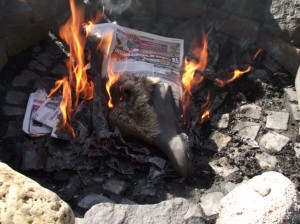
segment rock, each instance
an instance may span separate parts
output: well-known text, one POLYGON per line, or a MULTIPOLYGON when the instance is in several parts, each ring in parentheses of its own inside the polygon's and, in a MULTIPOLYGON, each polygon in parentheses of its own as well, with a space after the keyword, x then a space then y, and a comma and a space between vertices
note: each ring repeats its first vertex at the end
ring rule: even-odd
POLYGON ((298 102, 297 99, 297 93, 295 88, 291 87, 287 88, 284 88, 284 90, 289 100, 289 101, 294 102, 298 102))
POLYGON ((261 147, 263 147, 268 150, 273 151, 277 151, 277 152, 282 150, 287 144, 290 140, 291 139, 287 137, 277 133, 271 132, 266 133, 268 134, 263 135, 259 143, 261 147))
POLYGON ((240 117, 244 117, 256 119, 260 119, 262 112, 262 108, 256 105, 252 104, 246 104, 248 105, 244 105, 239 108, 239 115, 240 117))
POLYGON ((26 109, 17 107, 9 106, 3 106, 2 111, 3 109, 3 114, 6 116, 12 116, 23 115, 25 114, 25 110, 26 109))
POLYGON ((257 136, 258 132, 260 128, 260 125, 257 123, 252 122, 248 122, 238 121, 236 125, 233 127, 233 131, 236 131, 238 136, 239 136, 244 139, 252 139, 254 140, 257 136))
POLYGON ((267 111, 266 113, 268 114, 266 123, 266 127, 271 129, 282 130, 287 130, 288 126, 289 114, 290 113, 284 112, 267 111))
POLYGON ((209 162, 209 164, 214 171, 219 175, 225 178, 231 174, 239 170, 236 166, 230 165, 227 158, 226 157, 222 157, 222 158, 209 162))
POLYGON ((13 170, 4 163, 0 163, 0 217, 1 223, 43 223, 47 224, 52 223, 63 224, 71 224, 76 222, 71 208, 54 193, 42 187, 34 181, 13 170))
POLYGON ((275 170, 278 160, 277 159, 275 156, 272 156, 265 152, 263 152, 260 154, 257 153, 255 157, 257 160, 261 168, 261 169, 266 170, 275 170))
POLYGON ((4 41, 0 39, 0 52, 3 52, 0 55, 0 71, 8 61, 8 57, 6 51, 5 45, 5 41, 4 41))
POLYGON ((119 194, 123 193, 126 187, 126 183, 123 181, 118 180, 114 179, 111 179, 107 181, 103 186, 103 190, 111 193, 119 195, 119 194))
POLYGON ((206 216, 210 216, 218 214, 219 210, 219 204, 221 200, 224 196, 225 195, 221 192, 213 192, 211 193, 206 194, 202 196, 201 197, 201 202, 200 204, 206 216))
POLYGON ((287 0, 283 2, 279 0, 270 1, 270 8, 267 8, 266 15, 264 23, 264 27, 285 40, 290 42, 296 46, 300 46, 300 26, 299 24, 300 20, 300 16, 299 12, 300 8, 299 1, 291 0, 287 0))
POLYGON ((300 143, 294 143, 294 148, 295 154, 297 158, 300 158, 300 143))
POLYGON ((89 209, 94 205, 101 203, 114 203, 113 201, 106 197, 102 195, 91 193, 93 194, 86 195, 82 200, 77 203, 78 207, 85 209, 89 209))
POLYGON ((12 85, 15 87, 22 87, 26 86, 32 81, 34 81, 38 79, 40 77, 34 73, 33 72, 28 70, 24 70, 20 75, 16 76, 17 77, 13 80, 12 85))
POLYGON ((284 41, 270 33, 264 30, 260 30, 256 37, 256 42, 258 46, 262 48, 275 60, 284 68, 291 74, 296 77, 297 72, 300 62, 300 56, 297 51, 296 47, 293 46, 284 41))
POLYGON ((7 92, 6 97, 6 103, 16 105, 23 105, 25 106, 27 102, 27 95, 22 92, 14 91, 15 90, 11 90, 7 92))
POLYGON ((227 112, 226 114, 222 114, 222 115, 217 114, 212 117, 211 122, 212 126, 216 127, 220 129, 224 129, 228 127, 229 123, 229 115, 227 112))
POLYGON ((219 132, 214 132, 210 137, 215 143, 217 147, 217 151, 221 151, 222 149, 226 148, 228 144, 231 140, 232 138, 230 136, 223 134, 219 132))
POLYGON ((53 62, 53 58, 51 54, 47 52, 43 52, 45 53, 41 53, 39 54, 35 57, 37 61, 38 61, 43 65, 46 67, 50 67, 51 66, 53 62))
POLYGON ((175 198, 175 199, 164 201, 157 204, 145 205, 130 205, 124 204, 102 203, 94 206, 88 211, 86 213, 81 223, 82 224, 114 223, 125 223, 129 224, 136 223, 163 223, 167 224, 176 223, 203 224, 207 222, 205 222, 203 213, 200 207, 197 205, 188 201, 188 200, 181 198, 175 198))
POLYGON ((300 114, 299 105, 297 104, 290 104, 292 114, 295 121, 300 121, 300 114))
POLYGON ((247 182, 237 187, 223 198, 220 203, 220 209, 219 216, 216 223, 219 224, 257 224, 272 223, 276 224, 291 223, 297 223, 297 212, 299 216, 300 209, 298 193, 294 184, 287 178, 281 174, 276 172, 271 171, 262 174, 253 178, 247 182))

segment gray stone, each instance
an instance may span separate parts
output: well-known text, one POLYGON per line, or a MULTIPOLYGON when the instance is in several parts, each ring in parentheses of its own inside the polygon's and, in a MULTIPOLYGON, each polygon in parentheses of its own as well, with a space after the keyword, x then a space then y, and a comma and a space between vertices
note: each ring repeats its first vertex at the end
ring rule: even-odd
POLYGON ((227 194, 233 190, 237 185, 231 182, 226 182, 222 187, 223 190, 225 194, 227 194))
POLYGON ((151 224, 158 223, 170 224, 175 223, 203 224, 206 223, 201 207, 196 204, 192 203, 185 199, 181 198, 175 198, 175 199, 164 201, 157 204, 141 205, 116 204, 110 203, 102 203, 94 206, 88 211, 86 213, 80 224, 88 224, 111 223, 125 223, 129 224, 138 223, 147 223, 151 224))
POLYGON ((229 115, 227 112, 226 114, 222 114, 222 115, 217 114, 212 117, 211 122, 212 126, 216 127, 220 129, 224 129, 228 127, 229 123, 229 115))
POLYGON ((300 15, 299 11, 300 9, 299 0, 287 0, 283 2, 279 0, 273 0, 269 2, 271 3, 269 8, 268 6, 265 18, 264 27, 269 30, 274 34, 279 36, 285 40, 290 42, 296 46, 300 46, 300 27, 299 23, 300 19, 300 15))
POLYGON ((227 158, 226 157, 222 157, 222 158, 209 162, 209 164, 214 171, 220 176, 224 177, 225 178, 229 175, 239 170, 236 166, 234 166, 230 165, 227 158))
POLYGON ((47 70, 47 68, 38 62, 39 61, 34 60, 32 61, 28 64, 28 65, 30 69, 34 69, 42 72, 46 72, 47 70))
POLYGON ((39 54, 35 57, 36 59, 36 60, 40 62, 40 63, 46 67, 47 67, 51 66, 53 62, 53 58, 51 54, 47 52, 44 52, 39 54))
POLYGON ((260 119, 260 118, 262 114, 262 108, 256 105, 252 104, 246 104, 248 105, 244 105, 239 108, 239 115, 240 117, 244 117, 256 119, 260 119))
POLYGON ((233 131, 236 131, 238 136, 239 136, 243 139, 252 139, 254 140, 257 136, 258 133, 261 126, 257 123, 252 122, 248 122, 238 121, 236 125, 233 127, 233 131))
POLYGON ((295 121, 300 121, 300 114, 299 105, 297 104, 290 104, 292 114, 295 121))
POLYGON ((34 181, 13 170, 4 163, 0 163, 0 181, 1 185, 0 192, 0 217, 1 223, 39 223, 43 224, 56 223, 72 224, 75 223, 75 219, 72 210, 69 205, 60 199, 56 194, 45 188, 44 188, 34 181))
POLYGON ((268 134, 263 135, 259 143, 261 147, 263 147, 268 150, 273 151, 281 151, 287 144, 290 140, 291 139, 283 135, 277 133, 271 132, 266 133, 268 134))
POLYGON ((289 101, 294 102, 298 102, 297 99, 297 93, 295 88, 294 87, 290 87, 288 88, 284 88, 284 90, 289 100, 289 101))
POLYGON ((201 197, 201 202, 200 204, 206 216, 210 216, 218 214, 219 210, 219 204, 221 200, 224 196, 225 195, 221 192, 213 192, 211 193, 206 194, 202 196, 201 197))
POLYGON ((231 140, 232 138, 230 136, 223 134, 219 132, 214 132, 210 137, 211 140, 213 140, 217 147, 217 151, 221 151, 222 149, 226 148, 228 144, 231 140))
POLYGON ((9 121, 8 124, 7 132, 6 133, 6 137, 18 137, 23 135, 22 128, 22 122, 13 120, 14 121, 9 121))
POLYGON ((263 30, 260 30, 256 37, 256 42, 258 46, 262 48, 270 55, 284 68, 288 71, 291 75, 296 76, 297 72, 300 62, 300 56, 297 51, 296 47, 295 47, 267 32, 263 30))
POLYGON ((126 187, 126 183, 123 181, 118 180, 114 179, 111 179, 107 181, 103 186, 103 190, 105 191, 119 195, 119 194, 123 193, 126 187))
POLYGON ((1 109, 3 110, 3 114, 6 116, 12 116, 23 115, 25 114, 25 110, 26 109, 17 107, 9 106, 5 106, 1 109))
POLYGON ((0 53, 1 51, 0 58, 0 72, 1 70, 8 61, 8 58, 5 47, 5 41, 4 41, 0 39, 0 53))
POLYGON ((26 105, 27 101, 27 95, 22 92, 14 91, 15 90, 11 90, 7 92, 6 97, 6 103, 16 105, 26 105))
POLYGON ((113 201, 106 197, 102 195, 91 193, 93 194, 86 195, 83 199, 78 202, 78 207, 85 209, 90 209, 93 205, 101 203, 114 203, 113 201))
POLYGON ((253 178, 245 183, 237 187, 223 198, 220 203, 220 211, 216 224, 259 224, 272 223, 276 224, 293 223, 297 223, 297 215, 299 219, 300 206, 299 201, 299 196, 296 187, 288 178, 277 172, 269 171, 253 178))
POLYGON ((272 156, 265 152, 260 153, 262 154, 257 153, 255 157, 257 160, 261 168, 261 169, 266 170, 275 170, 278 160, 277 159, 275 156, 272 156))
POLYGON ((294 143, 294 148, 295 154, 297 158, 300 158, 300 143, 294 143))
POLYGON ((288 127, 289 113, 280 111, 279 112, 273 111, 267 111, 266 113, 268 114, 266 123, 266 127, 271 129, 282 130, 287 130, 288 127))
POLYGON ((34 81, 38 79, 40 77, 34 73, 33 72, 28 70, 25 70, 13 80, 12 85, 15 87, 22 87, 26 86, 32 81, 34 81))

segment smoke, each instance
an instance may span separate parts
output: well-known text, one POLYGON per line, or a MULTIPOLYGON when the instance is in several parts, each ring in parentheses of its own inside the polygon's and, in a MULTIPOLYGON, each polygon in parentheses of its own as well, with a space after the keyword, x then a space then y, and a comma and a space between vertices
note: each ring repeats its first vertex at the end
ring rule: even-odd
POLYGON ((106 10, 111 11, 115 14, 119 15, 123 13, 125 11, 130 8, 132 4, 132 0, 102 0, 102 3, 106 10))

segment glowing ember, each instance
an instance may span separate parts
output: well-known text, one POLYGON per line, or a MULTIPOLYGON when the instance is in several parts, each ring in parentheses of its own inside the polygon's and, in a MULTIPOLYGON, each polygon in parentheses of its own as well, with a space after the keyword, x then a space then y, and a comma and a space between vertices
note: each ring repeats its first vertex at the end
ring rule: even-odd
POLYGON ((253 60, 255 60, 263 50, 261 47, 260 49, 258 49, 256 53, 254 55, 252 59, 253 60))
POLYGON ((196 74, 196 70, 197 71, 203 72, 205 69, 207 64, 208 50, 208 44, 207 39, 205 34, 203 32, 202 45, 203 46, 197 46, 197 44, 195 40, 193 43, 194 47, 193 52, 192 50, 194 56, 198 57, 198 61, 188 61, 186 57, 185 60, 185 64, 184 73, 182 77, 182 83, 184 91, 183 93, 184 111, 185 112, 188 107, 190 102, 190 98, 192 94, 191 89, 195 86, 199 85, 204 79, 202 75, 198 74, 196 74))
POLYGON ((203 123, 203 121, 204 121, 210 118, 210 112, 208 109, 204 111, 200 118, 200 122, 203 123))

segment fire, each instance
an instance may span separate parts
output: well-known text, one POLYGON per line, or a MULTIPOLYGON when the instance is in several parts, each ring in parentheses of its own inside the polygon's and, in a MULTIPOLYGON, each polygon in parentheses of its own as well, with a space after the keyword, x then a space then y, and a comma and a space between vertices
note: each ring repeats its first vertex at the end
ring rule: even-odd
POLYGON ((115 73, 111 71, 108 71, 108 79, 106 83, 106 90, 108 94, 109 98, 108 105, 109 108, 113 108, 114 105, 113 104, 110 88, 111 88, 111 86, 115 84, 121 76, 121 73, 119 72, 115 73))
POLYGON ((222 81, 224 80, 219 79, 215 79, 216 83, 221 87, 225 87, 224 86, 231 83, 235 80, 242 76, 242 75, 250 72, 252 68, 252 66, 249 66, 247 69, 243 70, 235 69, 233 72, 233 77, 228 80, 222 81))
POLYGON ((207 39, 205 34, 203 32, 202 42, 202 46, 197 46, 197 42, 195 40, 193 43, 194 47, 193 51, 193 55, 198 57, 198 61, 193 60, 189 62, 186 57, 185 60, 185 64, 184 73, 182 77, 182 83, 184 91, 183 90, 184 104, 184 110, 185 112, 188 107, 190 102, 190 98, 192 94, 191 89, 195 86, 199 85, 204 79, 205 78, 201 75, 196 73, 198 71, 203 72, 205 69, 207 64, 208 56, 208 44, 207 39))
POLYGON ((65 76, 63 79, 56 81, 55 86, 51 91, 48 97, 51 97, 62 85, 62 92, 63 98, 60 104, 60 110, 62 114, 62 124, 61 122, 62 127, 66 128, 72 135, 74 138, 75 136, 75 134, 73 129, 69 123, 68 122, 68 118, 70 118, 72 114, 72 98, 71 89, 69 81, 65 76))
POLYGON ((200 118, 200 122, 203 123, 203 121, 204 121, 210 118, 210 113, 209 109, 206 109, 203 113, 200 118))

